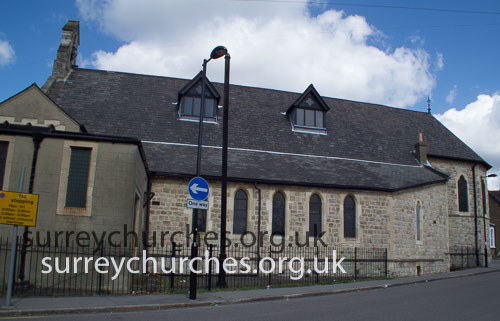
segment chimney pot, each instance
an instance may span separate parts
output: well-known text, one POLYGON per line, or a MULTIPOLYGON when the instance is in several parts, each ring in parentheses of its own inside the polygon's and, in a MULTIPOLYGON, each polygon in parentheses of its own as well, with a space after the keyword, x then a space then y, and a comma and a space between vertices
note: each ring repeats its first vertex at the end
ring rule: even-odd
POLYGON ((427 145, 423 140, 423 133, 420 132, 418 138, 419 136, 418 142, 414 145, 415 149, 415 156, 418 162, 423 165, 427 163, 427 145))

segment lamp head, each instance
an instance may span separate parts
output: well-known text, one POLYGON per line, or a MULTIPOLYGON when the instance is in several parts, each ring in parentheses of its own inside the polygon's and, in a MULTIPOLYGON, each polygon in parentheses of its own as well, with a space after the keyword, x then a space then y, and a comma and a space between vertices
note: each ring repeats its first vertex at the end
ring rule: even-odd
POLYGON ((488 178, 492 178, 497 177, 497 174, 493 174, 495 173, 487 175, 488 178))
POLYGON ((210 55, 210 59, 217 59, 227 54, 228 51, 227 50, 224 46, 216 46, 212 51, 210 55))

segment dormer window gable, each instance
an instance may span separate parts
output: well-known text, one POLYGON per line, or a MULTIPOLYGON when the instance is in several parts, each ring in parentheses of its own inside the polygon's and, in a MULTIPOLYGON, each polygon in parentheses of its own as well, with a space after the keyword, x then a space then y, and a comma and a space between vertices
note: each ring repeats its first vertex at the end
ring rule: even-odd
MULTIPOLYGON (((180 119, 187 120, 199 121, 201 106, 202 84, 202 74, 201 72, 183 88, 178 92, 178 101, 177 105, 180 119)), ((207 121, 217 121, 218 111, 217 105, 218 106, 220 99, 220 95, 210 81, 206 78, 204 115, 203 118, 207 121)))
POLYGON ((328 105, 327 105, 318 93, 312 84, 311 84, 299 98, 290 107, 287 111, 288 116, 292 125, 292 130, 299 132, 304 132, 320 134, 326 134, 325 118, 324 115, 329 109, 328 105))

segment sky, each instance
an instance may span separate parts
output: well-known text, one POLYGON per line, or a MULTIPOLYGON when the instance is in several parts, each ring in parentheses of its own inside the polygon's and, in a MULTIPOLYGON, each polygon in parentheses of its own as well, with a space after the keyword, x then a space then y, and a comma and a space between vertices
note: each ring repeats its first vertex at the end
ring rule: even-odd
MULTIPOLYGON (((80 67, 177 77, 191 79, 200 71, 202 62, 216 45, 226 45, 231 56, 231 82, 236 84, 301 92, 312 82, 322 96, 341 98, 421 111, 426 111, 428 97, 433 115, 494 167, 490 172, 500 174, 500 0, 453 1, 365 0, 314 1, 288 0, 185 0, 179 1, 157 0, 76 0, 28 1, 0 1, 0 101, 5 100, 35 82, 41 87, 50 74, 60 41, 62 27, 68 19, 80 21, 80 44, 77 61, 80 67)), ((221 58, 208 64, 208 77, 213 81, 223 82, 223 62, 221 58)), ((488 179, 489 189, 500 189, 500 178, 488 179)))

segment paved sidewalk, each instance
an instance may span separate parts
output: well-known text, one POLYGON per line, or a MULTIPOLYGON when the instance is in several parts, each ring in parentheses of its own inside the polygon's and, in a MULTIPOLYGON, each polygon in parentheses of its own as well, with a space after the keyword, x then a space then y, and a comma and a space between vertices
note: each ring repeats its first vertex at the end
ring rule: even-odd
POLYGON ((302 297, 326 295, 357 291, 369 290, 436 281, 439 280, 470 276, 487 273, 500 272, 500 261, 492 261, 489 268, 471 269, 417 277, 410 277, 387 280, 364 281, 349 283, 300 287, 277 288, 237 291, 203 292, 198 294, 198 300, 190 300, 186 294, 131 295, 117 296, 55 297, 43 297, 13 298, 13 307, 4 307, 5 298, 0 299, 0 317, 48 314, 83 313, 117 312, 143 310, 164 309, 229 304, 274 300, 284 300, 302 297))

